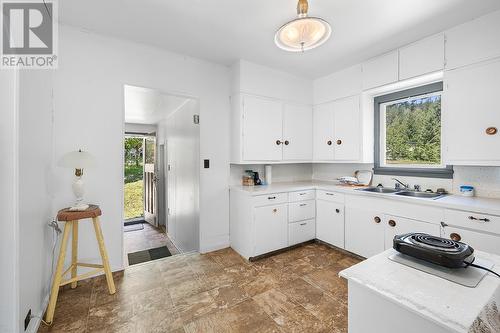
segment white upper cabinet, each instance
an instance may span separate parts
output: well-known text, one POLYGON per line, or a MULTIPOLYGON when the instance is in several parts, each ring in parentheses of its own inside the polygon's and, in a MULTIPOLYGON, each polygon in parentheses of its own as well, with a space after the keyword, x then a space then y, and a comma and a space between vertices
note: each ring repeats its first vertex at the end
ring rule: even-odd
POLYGON ((250 161, 278 161, 282 159, 282 148, 281 143, 283 138, 282 134, 282 119, 283 105, 280 101, 251 96, 243 96, 243 131, 242 135, 243 151, 243 159, 250 161))
POLYGON ((334 148, 333 144, 334 138, 334 118, 333 103, 319 105, 314 107, 313 120, 313 159, 316 161, 334 161, 334 148))
POLYGON ((397 82, 399 77, 398 54, 397 50, 372 59, 362 64, 362 84, 363 90, 365 90, 381 86, 392 83, 397 82))
POLYGON ((406 46, 399 49, 399 79, 402 80, 415 77, 444 69, 444 34, 439 34, 434 36, 427 38, 406 46))
POLYGON ((446 38, 446 69, 452 69, 479 62, 500 56, 500 10, 474 20, 455 27, 445 32, 446 38))
POLYGON ((312 107, 307 105, 285 104, 283 114, 283 160, 303 160, 308 161, 312 160, 312 134, 313 126, 312 107))
POLYGON ((496 60, 445 72, 445 81, 443 101, 443 126, 445 145, 445 162, 449 164, 466 165, 500 165, 500 109, 497 98, 500 91, 500 60, 496 60))
POLYGON ((334 158, 338 161, 356 161, 360 159, 361 145, 361 139, 362 131, 360 119, 360 97, 358 95, 333 102, 334 118, 334 158))
POLYGON ((324 77, 319 78, 314 81, 314 104, 316 105, 328 102, 342 98, 359 94, 362 92, 362 74, 361 65, 359 64, 354 66, 347 68, 324 77))
POLYGON ((361 144, 362 128, 360 106, 360 96, 356 95, 320 105, 315 107, 313 117, 313 161, 360 161, 362 148, 361 144))

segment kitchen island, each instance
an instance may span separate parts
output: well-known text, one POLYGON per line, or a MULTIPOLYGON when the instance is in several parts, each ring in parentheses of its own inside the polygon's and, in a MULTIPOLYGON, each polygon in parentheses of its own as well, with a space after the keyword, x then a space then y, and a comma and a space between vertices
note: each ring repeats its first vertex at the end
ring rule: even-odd
MULTIPOLYGON (((500 332, 500 315, 498 311, 500 304, 500 278, 488 273, 476 288, 469 288, 444 279, 395 262, 388 258, 395 250, 389 249, 341 272, 338 274, 348 280, 348 333, 376 332, 393 333, 399 332, 412 333, 428 332, 436 333, 465 332, 469 333, 488 332, 500 332)), ((500 257, 476 250, 475 256, 494 262, 493 271, 500 272, 500 257)))

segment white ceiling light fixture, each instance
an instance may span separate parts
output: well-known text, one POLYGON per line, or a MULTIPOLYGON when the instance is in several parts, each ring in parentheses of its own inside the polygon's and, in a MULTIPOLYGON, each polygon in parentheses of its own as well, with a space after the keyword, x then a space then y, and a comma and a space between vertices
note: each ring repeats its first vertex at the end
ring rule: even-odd
POLYGON ((299 0, 297 6, 297 11, 298 17, 292 21, 288 22, 279 28, 275 35, 275 42, 278 47, 284 50, 294 52, 303 52, 320 46, 328 40, 332 31, 330 24, 326 21, 317 17, 310 17, 307 15, 308 9, 308 0, 299 0))

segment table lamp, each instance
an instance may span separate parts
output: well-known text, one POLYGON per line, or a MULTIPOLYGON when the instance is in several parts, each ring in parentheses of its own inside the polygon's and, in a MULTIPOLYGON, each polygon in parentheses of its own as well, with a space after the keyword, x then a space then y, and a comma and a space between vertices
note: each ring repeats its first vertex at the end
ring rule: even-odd
POLYGON ((94 156, 87 152, 81 150, 65 153, 61 158, 58 163, 59 166, 67 168, 75 169, 75 177, 72 184, 72 189, 74 194, 76 198, 76 203, 69 209, 76 211, 83 211, 87 209, 90 205, 83 203, 83 197, 85 192, 84 187, 84 182, 82 178, 84 169, 94 166, 95 162, 94 156))

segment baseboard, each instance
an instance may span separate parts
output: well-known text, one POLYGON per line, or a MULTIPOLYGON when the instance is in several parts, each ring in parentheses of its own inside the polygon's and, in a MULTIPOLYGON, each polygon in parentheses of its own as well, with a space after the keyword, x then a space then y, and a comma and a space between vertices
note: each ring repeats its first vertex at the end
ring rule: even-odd
POLYGON ((50 294, 48 292, 42 301, 41 308, 38 313, 34 314, 32 314, 32 318, 30 321, 30 323, 25 332, 30 333, 37 333, 38 330, 40 326, 47 307, 49 302, 49 298, 50 294))
POLYGON ((207 239, 202 240, 201 244, 200 245, 200 253, 206 253, 226 248, 230 246, 230 244, 229 235, 225 234, 226 235, 221 235, 207 239))

